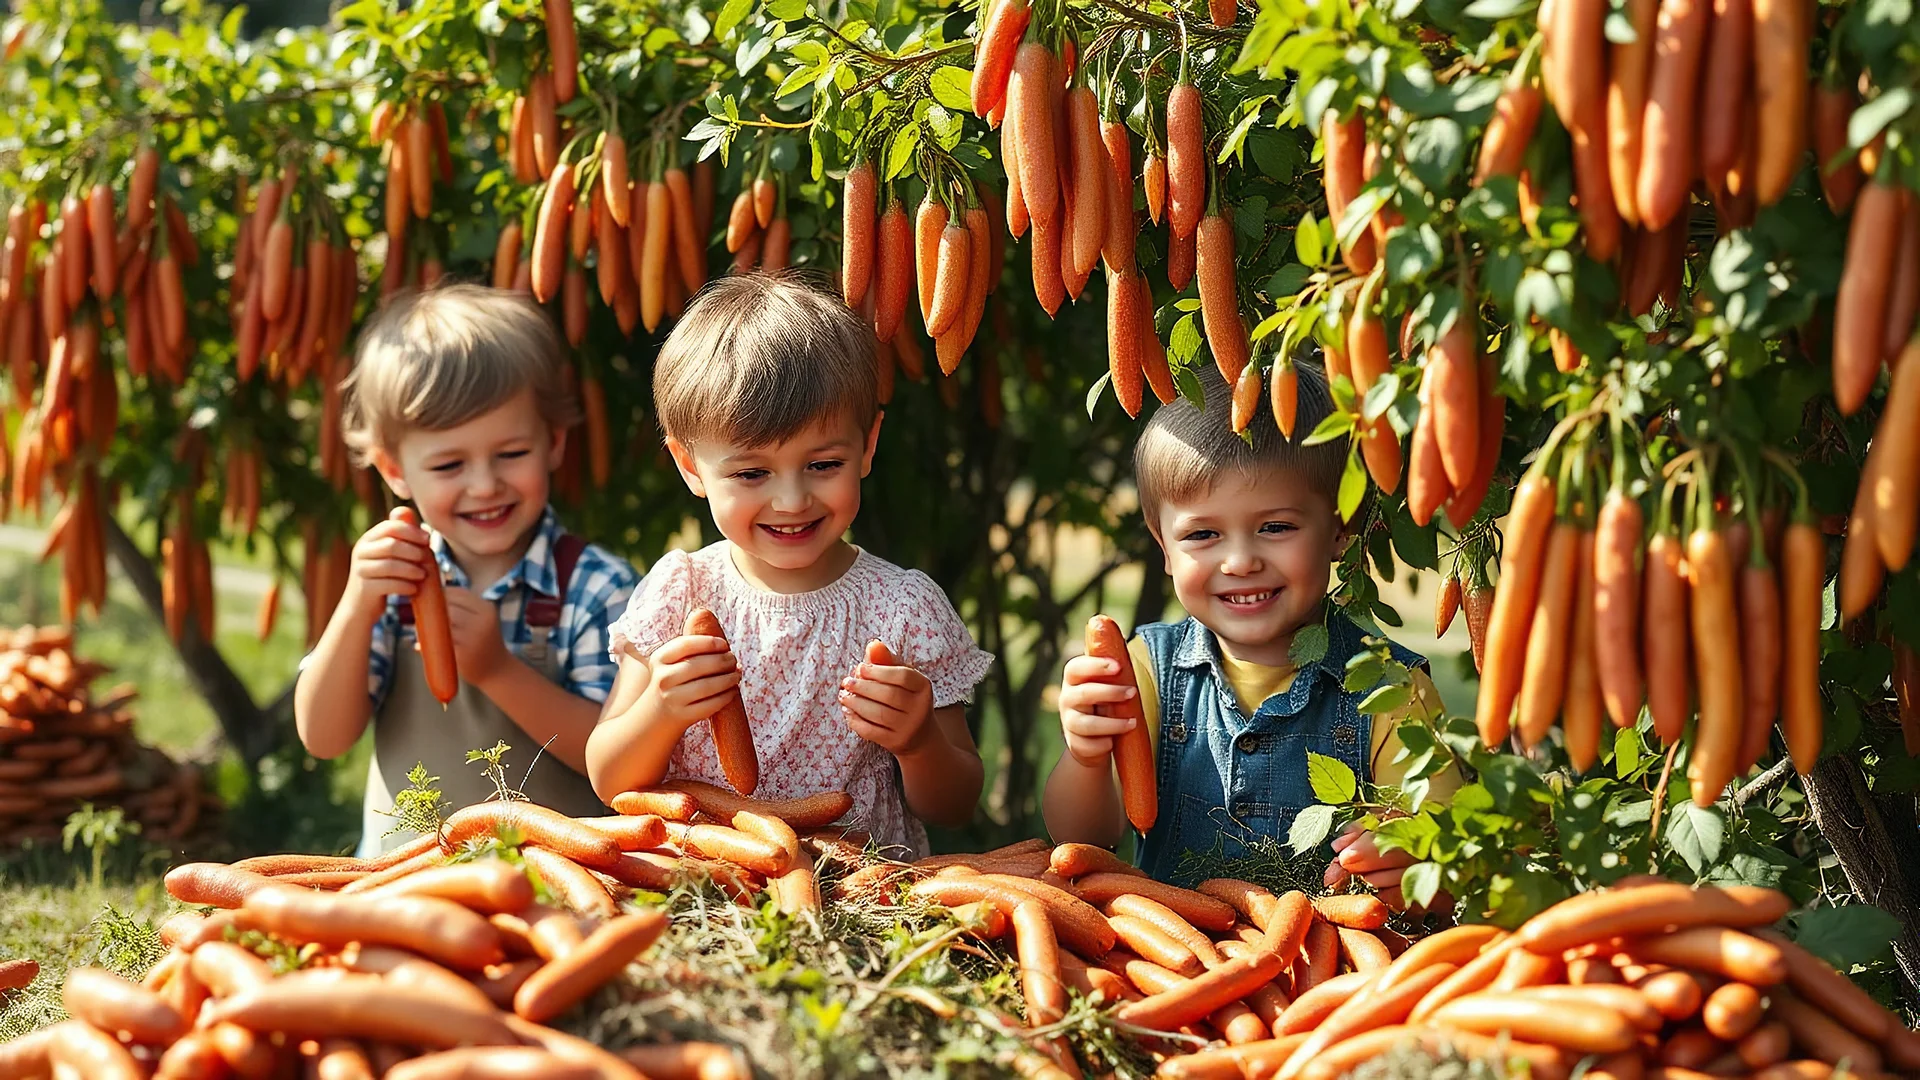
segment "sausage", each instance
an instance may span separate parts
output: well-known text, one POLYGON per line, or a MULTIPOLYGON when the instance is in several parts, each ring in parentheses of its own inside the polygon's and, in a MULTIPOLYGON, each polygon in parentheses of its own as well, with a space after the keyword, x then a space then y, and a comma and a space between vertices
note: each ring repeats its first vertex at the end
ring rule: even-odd
POLYGON ((1228 1002, 1239 1000, 1274 978, 1286 967, 1283 959, 1266 952, 1253 957, 1230 960, 1177 988, 1122 1006, 1115 1017, 1123 1023, 1159 1031, 1174 1030, 1207 1016, 1228 1002))
POLYGON ((665 820, 680 821, 691 821, 699 811, 699 804, 693 796, 683 791, 662 789, 623 792, 616 795, 611 804, 618 814, 636 816, 656 816, 665 820))
POLYGON ((617 911, 616 904, 604 885, 593 873, 565 855, 544 848, 528 846, 522 849, 523 860, 560 903, 584 915, 611 918, 617 911))
POLYGON ((1702 1021, 1707 1031, 1717 1038, 1736 1043, 1753 1031, 1761 1022, 1763 1006, 1762 998, 1756 989, 1744 983, 1730 982, 1716 989, 1707 999, 1702 1009, 1702 1021))
POLYGON ((1780 952, 1786 965, 1788 980, 1795 994, 1827 1015, 1834 1017, 1868 1041, 1878 1043, 1886 1041, 1896 1030, 1905 1027, 1898 1019, 1850 979, 1836 971, 1813 954, 1776 931, 1758 930, 1756 935, 1773 944, 1780 952))
POLYGON ((1152 744, 1138 692, 1138 684, 1123 634, 1115 621, 1104 615, 1095 614, 1087 624, 1085 642, 1088 655, 1113 661, 1120 670, 1108 681, 1115 685, 1133 687, 1136 695, 1126 703, 1101 707, 1106 715, 1134 720, 1134 727, 1113 739, 1113 755, 1123 803, 1129 822, 1143 835, 1151 830, 1157 818, 1158 801, 1152 744))
POLYGON ((1772 924, 1790 911, 1790 900, 1775 890, 1743 886, 1698 888, 1665 882, 1584 894, 1566 900, 1529 920, 1514 936, 1518 944, 1537 952, 1559 951, 1611 937, 1656 933, 1665 929, 1710 925, 1754 927, 1772 924))
POLYGON ((527 1047, 501 1048, 475 1048, 442 1051, 399 1063, 385 1074, 387 1080, 599 1080, 600 1072, 588 1064, 564 1060, 543 1049, 527 1047))
POLYGON ((175 899, 188 904, 238 909, 254 891, 274 883, 268 877, 222 864, 201 862, 184 864, 169 871, 164 880, 166 891, 175 899))
POLYGON ((661 912, 649 911, 616 917, 599 926, 575 952, 551 962, 531 976, 514 995, 514 1012, 524 1019, 540 1022, 563 1013, 621 972, 663 933, 667 919, 661 912))
POLYGON ((1364 930, 1378 929, 1385 926, 1391 913, 1387 905, 1378 898, 1367 893, 1317 898, 1313 906, 1320 916, 1336 926, 1364 930))
POLYGON ((297 972, 209 1004, 202 1014, 201 1026, 229 1023, 258 1032, 282 1032, 295 1037, 352 1037, 434 1048, 461 1046, 512 1046, 518 1041, 496 1014, 479 1012, 468 1006, 439 1000, 414 988, 390 985, 379 977, 353 974, 319 980, 297 972))
POLYGON ((1668 1020, 1678 1022, 1690 1019, 1700 1011, 1703 999, 1703 990, 1699 982, 1690 972, 1669 970, 1650 975, 1636 981, 1633 988, 1655 1009, 1668 1020))
POLYGON ((457 903, 482 914, 517 911, 532 903, 534 896, 532 886, 522 870, 503 860, 489 859, 479 861, 427 868, 391 882, 371 891, 373 895, 435 897, 457 903))
MULTIPOLYGON (((721 766, 728 782, 742 795, 751 795, 758 785, 759 766, 750 725, 737 689, 728 695, 710 721, 711 731, 721 766)), ((688 614, 685 631, 688 636, 704 636, 725 639, 725 634, 716 616, 705 609, 696 609, 688 614)))
MULTIPOLYGON (((1274 1026, 1276 1036, 1309 1033, 1344 1003, 1362 990, 1370 987, 1378 989, 1384 981, 1384 976, 1368 972, 1350 972, 1319 984, 1299 996, 1288 1006, 1274 1026)), ((1422 965, 1422 970, 1433 967, 1451 967, 1443 963, 1422 965)))
POLYGON ((229 997, 272 980, 273 974, 266 962, 252 951, 231 942, 216 940, 203 943, 191 953, 190 974, 216 997, 229 997))
POLYGON ((1383 989, 1389 988, 1427 966, 1442 963, 1464 965, 1505 936, 1505 932, 1495 927, 1482 924, 1470 924, 1450 928, 1416 942, 1398 957, 1380 977, 1379 986, 1383 989))
POLYGON ((497 834, 504 829, 516 830, 526 842, 563 855, 591 868, 620 862, 621 848, 615 840, 576 820, 544 806, 528 802, 491 801, 465 807, 448 817, 442 833, 444 845, 454 848, 475 837, 497 834))
POLYGON ((1137 893, 1167 906, 1198 928, 1215 932, 1231 930, 1236 920, 1236 913, 1227 903, 1205 894, 1133 875, 1093 873, 1074 881, 1075 890, 1083 900, 1095 905, 1102 905, 1126 893, 1137 893))
POLYGON ((850 795, 842 791, 823 792, 801 798, 780 800, 751 799, 700 781, 682 779, 668 781, 660 786, 665 791, 682 792, 692 797, 700 812, 721 821, 731 821, 734 815, 744 810, 784 820, 796 830, 819 829, 839 821, 851 811, 853 802, 850 795))
POLYGON ((1849 1029, 1834 1017, 1791 994, 1782 992, 1771 995, 1769 1015, 1785 1024, 1792 1036, 1793 1043, 1814 1058, 1832 1064, 1845 1060, 1857 1075, 1872 1075, 1882 1071, 1882 1057, 1878 1048, 1849 1029))
POLYGON ((336 947, 357 941, 367 944, 387 944, 409 949, 458 969, 477 970, 502 959, 499 935, 484 917, 452 901, 423 896, 366 897, 318 894, 283 885, 254 893, 243 910, 243 922, 286 938, 336 947))
POLYGON ((1658 963, 1721 975, 1727 978, 1757 986, 1774 986, 1786 980, 1787 972, 1786 961, 1776 946, 1739 931, 1717 926, 1701 926, 1634 940, 1628 943, 1624 951, 1642 963, 1658 963))
POLYGON ((154 1045, 168 1044, 186 1033, 189 1022, 155 992, 98 967, 80 967, 69 972, 62 991, 63 1004, 71 1016, 110 1034, 121 1033, 132 1043, 154 1045))
POLYGON ((80 1020, 71 1020, 54 1025, 48 1048, 48 1060, 57 1075, 67 1075, 62 1070, 71 1070, 71 1074, 89 1080, 144 1080, 145 1073, 129 1051, 110 1035, 80 1020))
MULTIPOLYGON (((446 707, 458 693, 459 679, 449 614, 437 559, 429 548, 423 577, 412 602, 420 654, 429 688, 436 700, 446 707)), ((410 507, 399 507, 392 516, 411 525, 419 525, 418 517, 410 507)))
POLYGON ((1122 917, 1145 923, 1189 952, 1206 967, 1216 966, 1223 958, 1212 940, 1173 910, 1150 898, 1135 894, 1127 894, 1115 898, 1106 905, 1105 911, 1109 918, 1122 917))
POLYGON ((1667 1020, 1640 991, 1624 985, 1597 983, 1576 986, 1546 985, 1522 988, 1519 992, 1529 998, 1549 1002, 1567 1001, 1577 1004, 1595 1004, 1617 1011, 1632 1025, 1645 1032, 1658 1032, 1667 1020))
POLYGON ((1554 1045, 1582 1053, 1616 1053, 1637 1045, 1639 1033, 1620 1013, 1600 1005, 1583 1006, 1567 1001, 1544 1001, 1521 992, 1503 994, 1482 992, 1461 997, 1437 1009, 1432 1015, 1435 1023, 1485 1035, 1508 1033, 1520 1040, 1554 1045))
POLYGON ((1070 879, 1094 873, 1114 873, 1145 877, 1145 872, 1129 864, 1107 849, 1088 844, 1068 843, 1059 845, 1052 850, 1049 860, 1050 867, 1053 872, 1070 879))
POLYGON ((1343 1040, 1376 1029, 1397 1026, 1405 1020, 1408 1013, 1425 994, 1452 972, 1448 965, 1434 965, 1425 969, 1385 992, 1370 992, 1363 990, 1351 997, 1318 1025, 1312 1036, 1299 1046, 1277 1074, 1281 1078, 1298 1076, 1311 1064, 1326 1064, 1320 1060, 1325 1052, 1343 1040))
POLYGON ((653 814, 631 815, 616 814, 612 816, 574 819, 595 831, 613 838, 623 853, 656 848, 667 839, 663 819, 653 814))

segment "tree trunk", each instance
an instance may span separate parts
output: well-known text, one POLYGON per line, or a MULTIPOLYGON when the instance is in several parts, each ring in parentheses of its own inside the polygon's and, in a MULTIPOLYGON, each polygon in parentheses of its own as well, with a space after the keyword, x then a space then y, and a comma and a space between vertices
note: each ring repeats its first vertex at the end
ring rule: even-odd
POLYGON ((1893 942, 1894 954, 1911 992, 1920 993, 1920 898, 1912 868, 1920 867, 1920 849, 1911 796, 1895 794, 1877 796, 1868 788, 1855 757, 1836 753, 1823 758, 1803 782, 1817 828, 1836 853, 1851 890, 1864 902, 1896 916, 1903 928, 1893 942))
MULTIPOLYGON (((274 749, 280 731, 272 719, 272 715, 289 697, 284 693, 271 712, 260 707, 214 645, 201 637, 194 620, 189 619, 176 649, 194 685, 214 713, 226 740, 251 768, 274 749)), ((110 515, 102 515, 108 549, 157 621, 164 624, 163 590, 152 563, 110 515)))

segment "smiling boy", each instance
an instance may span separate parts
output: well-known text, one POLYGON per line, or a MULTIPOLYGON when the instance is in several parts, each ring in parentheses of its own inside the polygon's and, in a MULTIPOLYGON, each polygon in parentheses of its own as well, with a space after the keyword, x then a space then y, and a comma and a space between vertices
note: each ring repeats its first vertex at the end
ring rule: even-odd
MULTIPOLYGON (((1195 876, 1181 868, 1182 852, 1211 852, 1217 841, 1228 858, 1244 855, 1255 837, 1284 842, 1295 814, 1315 802, 1306 771, 1309 751, 1339 759, 1361 779, 1388 783, 1397 746, 1388 722, 1377 725, 1356 707, 1367 693, 1344 690, 1345 662, 1362 648, 1363 630, 1326 599, 1332 565, 1349 536, 1336 511, 1337 490, 1348 448, 1344 439, 1306 447, 1280 436, 1264 403, 1244 439, 1230 429, 1230 393, 1209 367, 1201 374, 1205 408, 1180 401, 1157 410, 1136 445, 1135 472, 1143 517, 1164 553, 1166 570, 1188 618, 1178 623, 1141 626, 1128 647, 1154 746, 1160 813, 1136 849, 1137 863, 1154 878, 1191 887, 1195 876), (1330 641, 1323 659, 1297 667, 1289 656, 1299 630, 1324 624, 1330 641)), ((1119 672, 1116 662, 1080 655, 1067 663, 1059 706, 1066 748, 1047 782, 1042 811, 1053 839, 1115 846, 1126 828, 1112 762, 1112 741, 1134 722, 1098 714, 1136 693, 1103 681, 1119 672)), ((1397 903, 1405 853, 1378 853, 1369 837, 1358 837, 1354 857, 1340 860, 1397 903)), ((1331 408, 1318 367, 1300 366, 1298 430, 1310 432, 1331 408)), ((1438 699, 1419 656, 1393 645, 1394 658, 1414 669, 1415 707, 1437 712, 1438 699)))
POLYGON ((616 672, 606 653, 606 627, 631 594, 638 576, 625 561, 562 530, 548 501, 551 472, 558 465, 576 409, 563 381, 564 349, 546 314, 515 292, 454 285, 394 301, 366 327, 347 392, 346 437, 358 457, 376 467, 396 496, 414 503, 426 528, 393 518, 378 522, 355 544, 346 592, 315 649, 302 665, 295 696, 296 727, 309 753, 328 759, 346 752, 372 722, 375 748, 367 785, 361 855, 403 844, 408 835, 387 836, 393 792, 416 762, 423 764, 453 808, 490 798, 494 788, 465 755, 504 740, 514 748, 510 781, 535 801, 577 816, 605 812, 584 776, 585 745, 616 672), (431 564, 444 579, 460 680, 458 696, 444 709, 428 692, 414 640, 410 602, 431 564))

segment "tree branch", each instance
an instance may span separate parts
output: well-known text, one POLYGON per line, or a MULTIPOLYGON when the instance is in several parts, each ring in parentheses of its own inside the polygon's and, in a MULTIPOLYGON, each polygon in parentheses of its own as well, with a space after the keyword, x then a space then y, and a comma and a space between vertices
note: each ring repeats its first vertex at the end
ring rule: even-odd
MULTIPOLYGON (((250 767, 256 764, 274 748, 278 733, 242 682, 226 662, 215 645, 201 638, 195 620, 188 620, 182 638, 175 647, 195 687, 213 711, 227 741, 250 767)), ((164 603, 161 585, 151 562, 111 515, 102 515, 107 547, 156 620, 164 620, 164 603)))

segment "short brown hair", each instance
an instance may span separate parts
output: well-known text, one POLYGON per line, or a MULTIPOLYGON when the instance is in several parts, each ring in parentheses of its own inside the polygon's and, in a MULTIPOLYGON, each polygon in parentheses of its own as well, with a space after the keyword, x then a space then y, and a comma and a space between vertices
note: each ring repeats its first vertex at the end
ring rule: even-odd
POLYGON ((846 416, 866 429, 878 413, 877 343, 872 329, 837 297, 790 273, 752 273, 725 277, 708 286, 691 304, 660 350, 653 372, 654 401, 663 432, 684 443, 717 440, 757 448, 787 440, 825 418, 846 416))
POLYGON ((1158 536, 1160 508, 1164 502, 1189 500, 1211 491, 1222 473, 1282 467, 1297 472, 1313 491, 1335 501, 1349 448, 1345 437, 1308 447, 1303 442, 1333 409, 1324 370, 1317 359, 1298 360, 1298 405, 1293 439, 1281 435, 1274 420, 1268 395, 1264 392, 1245 438, 1231 429, 1231 393, 1215 367, 1206 364, 1195 372, 1203 392, 1204 406, 1196 406, 1184 398, 1157 409, 1135 446, 1135 481, 1142 512, 1150 530, 1158 536))
POLYGON ((344 384, 343 436, 362 464, 374 448, 390 452, 408 431, 444 431, 482 415, 531 390, 542 418, 556 431, 574 424, 579 414, 565 377, 566 349, 547 314, 524 293, 459 283, 399 296, 388 302, 362 330, 354 368, 344 384))

